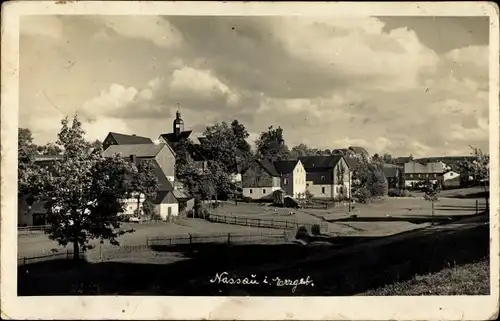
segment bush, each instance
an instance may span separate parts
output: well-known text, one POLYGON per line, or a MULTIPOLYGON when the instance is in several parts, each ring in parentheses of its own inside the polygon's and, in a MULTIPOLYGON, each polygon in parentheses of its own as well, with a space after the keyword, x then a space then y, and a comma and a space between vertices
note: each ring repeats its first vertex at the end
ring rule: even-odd
POLYGON ((366 188, 365 187, 361 187, 354 193, 354 197, 356 198, 359 203, 366 203, 371 199, 372 195, 370 191, 366 188))
POLYGON ((393 189, 389 189, 388 194, 389 197, 406 197, 410 196, 410 195, 409 191, 404 189, 392 188, 393 189))
POLYGON ((296 239, 307 241, 309 240, 310 235, 306 227, 301 225, 297 231, 296 235, 296 239))
POLYGON ((243 198, 242 196, 241 202, 246 202, 248 203, 253 201, 253 199, 251 197, 245 196, 243 198))
POLYGON ((320 235, 321 233, 320 225, 318 224, 314 224, 313 226, 312 224, 311 233, 313 235, 320 235))

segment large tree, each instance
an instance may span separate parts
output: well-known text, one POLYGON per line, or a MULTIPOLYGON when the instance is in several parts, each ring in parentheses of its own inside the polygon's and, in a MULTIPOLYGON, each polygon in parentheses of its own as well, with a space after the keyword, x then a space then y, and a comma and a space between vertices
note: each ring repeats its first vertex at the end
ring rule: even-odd
POLYGON ((283 129, 280 127, 274 128, 273 126, 269 126, 267 131, 262 132, 259 137, 255 142, 257 149, 257 157, 265 159, 269 159, 270 161, 283 160, 290 158, 290 152, 285 142, 283 134, 283 129))
POLYGON ((458 167, 461 174, 467 177, 471 177, 472 181, 475 186, 482 186, 484 189, 485 198, 487 209, 489 209, 489 176, 490 178, 489 163, 490 159, 489 154, 485 153, 481 149, 471 146, 473 158, 464 160, 458 163, 458 167))
POLYGON ((351 161, 354 165, 353 172, 352 185, 353 195, 357 196, 361 199, 366 200, 387 195, 388 189, 388 183, 383 171, 382 163, 377 161, 376 162, 370 161, 364 156, 361 156, 351 161))
POLYGON ((249 134, 246 129, 244 125, 238 122, 238 120, 233 120, 232 124, 231 122, 231 127, 235 136, 236 140, 236 144, 239 149, 244 152, 248 153, 251 151, 251 147, 247 140, 249 136, 249 134))
MULTIPOLYGON (((133 164, 132 165, 132 173, 130 177, 131 190, 134 191, 134 195, 137 200, 137 214, 140 215, 140 210, 141 198, 143 197, 149 202, 154 198, 155 198, 158 191, 158 179, 154 172, 154 165, 148 160, 140 160, 133 164)), ((149 209, 149 208, 145 211, 144 211, 147 207, 143 209, 144 215, 149 215, 152 220, 153 212, 146 213, 149 209)))
POLYGON ((226 172, 232 172, 236 170, 237 164, 237 152, 239 141, 232 127, 223 121, 207 127, 203 134, 205 138, 202 148, 205 155, 211 160, 218 163, 222 170, 226 172))
POLYGON ((30 130, 26 128, 19 128, 18 131, 18 194, 21 195, 29 196, 29 194, 33 193, 36 188, 35 183, 33 180, 36 176, 33 175, 34 165, 34 160, 37 153, 37 146, 33 142, 33 138, 32 134, 30 130))
POLYGON ((84 138, 83 126, 76 115, 71 124, 66 117, 61 121, 62 126, 57 143, 63 150, 62 159, 56 160, 51 168, 38 167, 32 179, 37 180, 37 185, 42 186, 35 197, 47 199, 48 222, 50 226, 46 231, 51 239, 55 240, 61 245, 73 244, 74 258, 78 260, 80 251, 86 249, 89 241, 93 239, 107 240, 114 245, 119 244, 117 237, 125 232, 119 230, 120 224, 119 214, 125 209, 122 199, 130 197, 132 191, 129 176, 134 173, 131 169, 131 163, 119 156, 104 158, 101 149, 90 150, 90 144, 84 138))

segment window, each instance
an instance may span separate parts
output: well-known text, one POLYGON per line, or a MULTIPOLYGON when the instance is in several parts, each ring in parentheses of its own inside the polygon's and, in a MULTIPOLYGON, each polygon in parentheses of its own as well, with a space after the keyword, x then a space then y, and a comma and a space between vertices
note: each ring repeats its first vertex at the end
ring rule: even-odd
POLYGON ((287 178, 284 178, 284 185, 287 185, 288 183, 288 182, 287 178))
POLYGON ((326 193, 325 192, 325 187, 322 187, 322 194, 326 193))
POLYGON ((253 190, 252 192, 252 189, 249 189, 249 193, 252 194, 253 190))
POLYGON ((262 191, 264 195, 266 193, 266 189, 264 189, 262 191))
POLYGON ((309 183, 308 184, 307 182, 306 187, 309 187, 309 183))
POLYGON ((325 180, 325 176, 321 176, 321 180, 324 181, 325 180))

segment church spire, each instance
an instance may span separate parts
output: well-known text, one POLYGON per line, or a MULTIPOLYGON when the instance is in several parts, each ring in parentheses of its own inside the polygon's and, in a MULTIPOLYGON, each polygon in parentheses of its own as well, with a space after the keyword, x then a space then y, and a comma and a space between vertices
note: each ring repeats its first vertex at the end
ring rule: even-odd
POLYGON ((173 134, 174 132, 175 136, 179 136, 181 132, 185 131, 184 130, 184 123, 181 117, 181 114, 179 108, 179 104, 177 104, 176 118, 175 119, 173 122, 173 134))

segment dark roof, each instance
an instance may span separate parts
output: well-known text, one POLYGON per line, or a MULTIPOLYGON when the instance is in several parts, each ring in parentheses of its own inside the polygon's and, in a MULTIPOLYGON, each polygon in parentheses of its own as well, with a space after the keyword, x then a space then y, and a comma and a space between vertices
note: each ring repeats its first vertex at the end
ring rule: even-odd
MULTIPOLYGON (((342 155, 332 155, 330 156, 306 156, 297 158, 302 162, 302 163, 307 172, 308 171, 315 169, 324 169, 331 168, 335 167, 338 162, 343 158, 342 155)), ((349 162, 347 166, 350 166, 349 162)))
POLYGON ((181 132, 178 136, 174 133, 170 133, 162 134, 159 136, 163 138, 168 142, 173 143, 173 142, 177 142, 181 139, 188 139, 192 132, 192 130, 188 130, 190 131, 185 131, 181 132))
POLYGON ((398 173, 402 171, 403 169, 399 166, 394 165, 390 164, 383 164, 383 171, 386 178, 394 178, 398 177, 398 173))
POLYGON ((279 174, 288 174, 292 172, 295 168, 298 162, 298 160, 287 160, 283 161, 276 161, 273 163, 274 167, 279 174))
POLYGON ((269 159, 256 159, 255 161, 269 174, 274 177, 279 177, 280 175, 276 170, 274 166, 269 159))
POLYGON ((153 164, 153 171, 155 175, 158 179, 158 183, 159 191, 170 191, 174 190, 172 183, 170 182, 163 171, 158 163, 155 159, 151 159, 151 163, 153 164))
POLYGON ((160 152, 162 148, 170 148, 165 144, 156 144, 150 143, 152 144, 142 144, 120 145, 112 145, 107 148, 103 153, 104 157, 109 157, 116 154, 120 154, 125 157, 129 157, 130 155, 134 155, 137 157, 154 157, 160 152))
POLYGON ((123 134, 113 132, 109 132, 108 136, 112 136, 118 145, 139 144, 150 144, 154 142, 149 138, 147 137, 133 135, 123 134))

